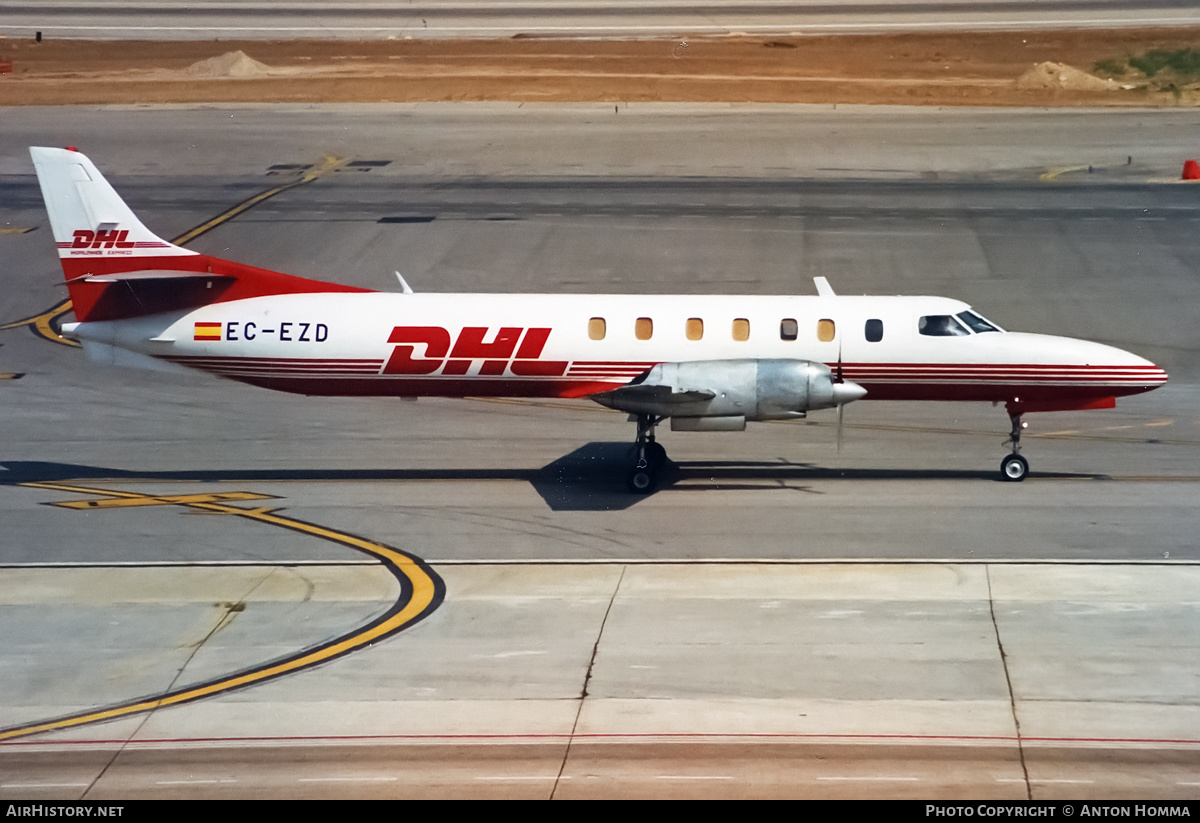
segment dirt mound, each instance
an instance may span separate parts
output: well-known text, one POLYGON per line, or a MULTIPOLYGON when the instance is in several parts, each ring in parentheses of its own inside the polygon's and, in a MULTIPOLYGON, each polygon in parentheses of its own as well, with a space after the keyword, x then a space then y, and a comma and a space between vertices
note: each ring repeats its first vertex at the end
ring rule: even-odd
POLYGON ((1047 61, 1035 65, 1020 76, 1015 83, 1020 90, 1048 90, 1057 89, 1073 91, 1107 91, 1121 88, 1120 84, 1115 81, 1100 78, 1065 64, 1047 61))
POLYGON ((270 67, 250 57, 242 51, 238 50, 196 62, 184 69, 184 73, 193 76, 207 78, 233 78, 266 77, 270 72, 270 67))

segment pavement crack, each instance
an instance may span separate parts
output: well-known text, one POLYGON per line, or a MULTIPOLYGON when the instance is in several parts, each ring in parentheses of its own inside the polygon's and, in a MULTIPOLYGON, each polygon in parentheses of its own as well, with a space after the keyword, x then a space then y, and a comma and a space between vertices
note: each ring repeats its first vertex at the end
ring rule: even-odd
POLYGON ((594 666, 606 624, 622 582, 627 566, 622 566, 619 576, 608 605, 602 619, 589 661, 579 699, 577 711, 556 780, 550 794, 549 799, 554 799, 562 779, 576 734, 584 703, 588 695, 588 688, 592 675, 594 666))
POLYGON ((1010 703, 1010 707, 1015 729, 1018 752, 1028 800, 1032 801, 1032 791, 1024 749, 1019 717, 1007 658, 996 617, 995 604, 990 576, 990 564, 985 569, 988 589, 989 611, 999 653, 1005 677, 1010 703))
MULTIPOLYGON (((208 641, 232 621, 235 615, 245 610, 245 600, 275 573, 272 569, 236 603, 228 602, 213 604, 223 609, 223 612, 211 630, 199 641, 191 646, 191 651, 170 682, 160 695, 161 699, 172 693, 187 667, 208 641)), ((136 728, 126 738, 100 770, 82 794, 80 800, 87 799, 89 795, 124 752, 131 741, 137 738, 143 728, 155 713, 156 709, 151 709, 143 714, 136 728)))

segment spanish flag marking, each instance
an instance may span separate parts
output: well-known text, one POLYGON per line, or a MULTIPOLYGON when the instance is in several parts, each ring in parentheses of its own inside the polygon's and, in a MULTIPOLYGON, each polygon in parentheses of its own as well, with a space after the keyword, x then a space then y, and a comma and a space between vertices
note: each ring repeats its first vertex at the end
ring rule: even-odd
POLYGON ((222 339, 222 323, 218 322, 196 322, 194 328, 194 341, 209 341, 222 339))

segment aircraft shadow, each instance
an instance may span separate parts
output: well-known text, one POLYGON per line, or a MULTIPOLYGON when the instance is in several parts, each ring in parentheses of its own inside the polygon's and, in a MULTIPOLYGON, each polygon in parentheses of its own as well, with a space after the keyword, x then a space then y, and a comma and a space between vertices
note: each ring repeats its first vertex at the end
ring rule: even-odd
MULTIPOLYGON (((656 491, 644 496, 630 492, 625 485, 632 458, 632 445, 628 442, 591 442, 538 469, 260 469, 139 471, 55 462, 25 461, 0 461, 0 485, 17 485, 26 483, 101 480, 220 482, 323 481, 522 480, 528 482, 553 511, 611 511, 627 509, 661 491, 686 492, 745 490, 776 491, 783 485, 817 480, 884 481, 945 480, 1000 481, 997 471, 952 469, 883 469, 829 468, 811 464, 764 461, 669 461, 662 467, 656 491)), ((1038 476, 1061 479, 1104 479, 1094 475, 1040 472, 1038 476)), ((812 490, 790 485, 798 491, 812 490)))

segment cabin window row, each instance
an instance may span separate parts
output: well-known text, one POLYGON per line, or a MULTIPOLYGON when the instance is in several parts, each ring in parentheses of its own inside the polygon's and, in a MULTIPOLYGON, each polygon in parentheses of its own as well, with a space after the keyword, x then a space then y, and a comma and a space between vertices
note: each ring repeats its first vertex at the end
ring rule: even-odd
MULTIPOLYGON (((705 324, 703 318, 687 318, 684 329, 686 338, 691 341, 698 341, 704 338, 705 324)), ((651 340, 654 334, 654 321, 648 317, 638 317, 634 324, 634 335, 637 340, 651 340)), ((819 342, 832 342, 836 335, 836 325, 832 319, 820 319, 816 325, 816 337, 819 342)), ((732 321, 730 333, 733 340, 741 342, 749 340, 750 334, 750 320, 745 318, 737 318, 732 321)), ((799 324, 795 318, 785 318, 780 321, 779 330, 780 340, 793 341, 799 338, 799 324)), ((591 317, 588 324, 588 335, 591 340, 605 340, 607 333, 607 320, 601 317, 591 317)), ((869 342, 880 342, 883 336, 883 325, 881 320, 871 319, 866 322, 864 330, 865 339, 869 342)))

